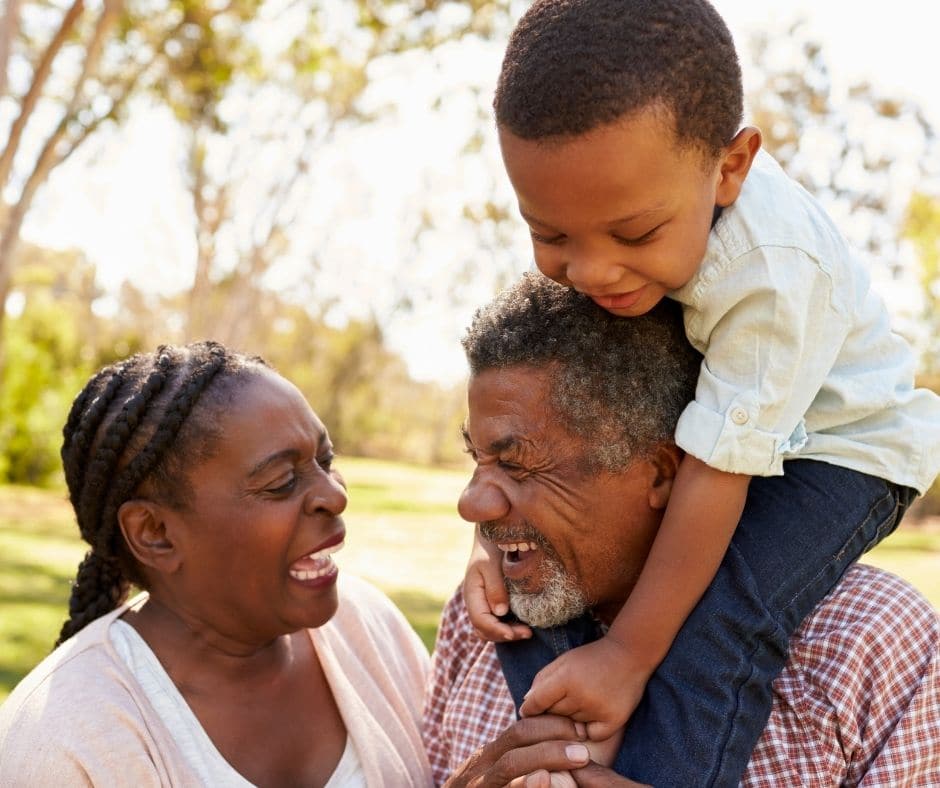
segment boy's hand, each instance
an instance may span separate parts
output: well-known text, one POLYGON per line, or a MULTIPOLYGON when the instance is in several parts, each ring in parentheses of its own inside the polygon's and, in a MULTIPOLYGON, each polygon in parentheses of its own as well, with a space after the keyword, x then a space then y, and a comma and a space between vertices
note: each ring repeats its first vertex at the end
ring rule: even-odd
POLYGON ((635 667, 638 663, 626 647, 608 634, 596 641, 567 652, 539 671, 520 709, 521 716, 532 716, 547 712, 565 716, 586 723, 589 738, 595 741, 604 740, 614 735, 627 721, 639 702, 651 671, 635 667))
POLYGON ((500 568, 502 558, 501 551, 488 541, 481 537, 477 528, 474 542, 463 585, 463 596, 470 620, 478 637, 484 640, 504 642, 532 637, 529 626, 519 623, 508 624, 498 619, 509 611, 507 593, 500 568))

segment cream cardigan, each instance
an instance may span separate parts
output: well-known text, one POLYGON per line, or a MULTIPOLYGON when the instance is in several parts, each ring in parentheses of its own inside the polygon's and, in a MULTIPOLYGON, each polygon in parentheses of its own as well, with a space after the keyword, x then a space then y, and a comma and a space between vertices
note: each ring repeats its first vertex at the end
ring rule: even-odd
MULTIPOLYGON (((200 782, 185 764, 173 740, 112 645, 108 635, 110 623, 141 597, 97 620, 54 651, 21 682, 0 708, 0 786, 76 785, 193 786, 200 782)), ((431 786, 430 771, 420 736, 423 695, 429 655, 402 615, 381 592, 358 578, 340 575, 338 612, 328 623, 309 632, 349 734, 358 750, 368 786, 431 786)))

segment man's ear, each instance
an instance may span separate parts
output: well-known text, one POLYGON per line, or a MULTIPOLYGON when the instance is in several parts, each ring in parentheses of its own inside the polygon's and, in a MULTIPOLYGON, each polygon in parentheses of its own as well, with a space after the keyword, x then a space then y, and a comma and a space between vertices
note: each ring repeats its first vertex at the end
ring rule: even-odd
POLYGON ((760 149, 762 140, 760 130, 752 126, 740 130, 725 149, 720 158, 719 171, 719 177, 716 194, 716 204, 722 207, 726 207, 732 204, 738 197, 753 161, 760 149))
POLYGON ((166 507, 144 498, 134 498, 123 503, 118 511, 118 521, 126 543, 132 555, 142 566, 163 574, 171 574, 179 568, 182 559, 166 526, 166 507))
POLYGON ((682 450, 673 443, 664 443, 656 447, 648 459, 654 470, 654 477, 648 491, 649 503, 652 509, 661 510, 665 509, 672 491, 672 487, 681 461, 684 454, 682 450))

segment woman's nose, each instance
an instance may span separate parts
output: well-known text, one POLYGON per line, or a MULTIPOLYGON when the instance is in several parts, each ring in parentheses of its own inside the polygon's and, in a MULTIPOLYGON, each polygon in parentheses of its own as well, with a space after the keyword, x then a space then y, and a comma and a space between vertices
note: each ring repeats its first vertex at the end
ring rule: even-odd
POLYGON ((327 471, 322 471, 312 485, 305 502, 305 511, 309 514, 313 514, 319 511, 326 511, 334 515, 340 515, 345 509, 348 502, 348 495, 344 485, 337 474, 327 471))
POLYGON ((460 495, 458 502, 458 512, 464 520, 474 523, 497 520, 507 515, 510 508, 510 503, 499 485, 489 478, 485 471, 477 467, 472 477, 460 495))

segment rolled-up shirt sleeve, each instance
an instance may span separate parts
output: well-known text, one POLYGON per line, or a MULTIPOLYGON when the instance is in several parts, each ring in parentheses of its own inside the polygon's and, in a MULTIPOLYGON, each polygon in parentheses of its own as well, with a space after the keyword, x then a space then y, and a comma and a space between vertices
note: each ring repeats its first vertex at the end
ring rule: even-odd
POLYGON ((683 412, 677 425, 676 442, 682 449, 721 471, 759 476, 782 475, 782 462, 796 453, 806 440, 804 416, 831 370, 850 329, 845 301, 831 271, 821 262, 801 250, 788 247, 759 247, 706 271, 695 286, 685 310, 686 330, 690 340, 704 355, 694 399, 683 412))

